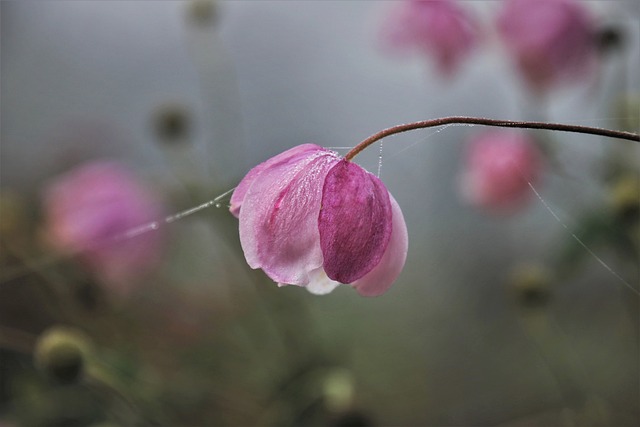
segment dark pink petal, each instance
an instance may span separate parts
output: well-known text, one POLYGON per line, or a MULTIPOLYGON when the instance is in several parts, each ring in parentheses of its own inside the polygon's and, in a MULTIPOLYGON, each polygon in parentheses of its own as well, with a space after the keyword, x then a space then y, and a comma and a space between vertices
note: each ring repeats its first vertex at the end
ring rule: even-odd
POLYGON ((376 177, 355 164, 343 159, 333 167, 326 176, 322 197, 322 207, 318 219, 318 226, 320 233, 320 244, 324 258, 324 268, 329 278, 344 284, 349 284, 361 278, 379 264, 391 237, 392 217, 389 194, 383 183, 376 177))
POLYGON ((302 144, 273 157, 258 165, 251 169, 240 182, 233 192, 230 202, 230 211, 234 216, 239 217, 240 209, 245 196, 251 185, 260 174, 265 170, 276 165, 296 162, 308 155, 324 149, 314 144, 302 144))
POLYGON ((361 296, 377 296, 382 294, 387 291, 400 274, 405 264, 408 248, 408 233, 401 209, 393 197, 390 194, 390 198, 392 213, 392 227, 391 238, 384 254, 380 262, 371 271, 361 278, 351 284, 358 292, 361 296))
POLYGON ((295 156, 277 156, 280 160, 270 162, 253 180, 243 199, 239 217, 240 238, 247 262, 253 268, 262 268, 270 278, 283 284, 294 284, 303 285, 309 283, 309 272, 316 269, 322 265, 322 253, 320 249, 317 219, 322 196, 322 189, 325 177, 330 168, 339 160, 335 153, 317 146, 308 145, 299 147, 295 156))

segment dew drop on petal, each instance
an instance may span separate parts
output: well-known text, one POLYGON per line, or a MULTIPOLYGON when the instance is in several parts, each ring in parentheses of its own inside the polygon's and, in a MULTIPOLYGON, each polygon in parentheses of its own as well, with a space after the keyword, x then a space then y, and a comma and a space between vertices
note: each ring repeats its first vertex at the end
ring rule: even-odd
POLYGON ((306 286, 306 289, 311 293, 317 295, 325 295, 331 293, 334 289, 340 285, 340 283, 330 279, 322 268, 319 268, 309 273, 310 281, 306 286))

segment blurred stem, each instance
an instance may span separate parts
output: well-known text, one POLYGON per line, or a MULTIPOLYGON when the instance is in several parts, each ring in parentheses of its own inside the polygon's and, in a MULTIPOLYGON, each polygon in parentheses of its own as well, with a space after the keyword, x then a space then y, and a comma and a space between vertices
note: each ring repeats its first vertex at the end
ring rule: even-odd
POLYGON ((568 410, 566 424, 575 425, 574 419, 585 417, 590 418, 587 425, 605 425, 609 421, 605 410, 594 414, 590 409, 593 403, 601 400, 590 392, 585 373, 579 366, 579 360, 575 357, 571 357, 571 352, 567 347, 566 339, 548 313, 542 309, 533 310, 521 308, 520 315, 523 325, 534 342, 556 382, 563 399, 568 410))
POLYGON ((539 129, 596 135, 639 142, 640 142, 640 135, 631 132, 619 131, 594 127, 545 122, 500 120, 485 118, 461 116, 452 116, 441 118, 428 120, 398 125, 385 129, 369 137, 360 143, 347 153, 345 160, 350 161, 358 154, 372 144, 388 136, 413 130, 421 129, 453 124, 481 125, 486 126, 528 129, 539 129))
POLYGON ((209 163, 209 170, 212 174, 215 182, 220 187, 227 187, 232 186, 237 178, 235 171, 243 171, 244 147, 243 125, 235 67, 232 58, 227 52, 215 25, 196 26, 192 24, 189 28, 188 38, 194 63, 199 76, 199 85, 205 106, 204 110, 207 126, 206 139, 207 159, 209 163))
POLYGON ((158 424, 144 419, 134 402, 122 391, 118 387, 103 380, 99 377, 90 372, 88 372, 83 381, 84 386, 101 394, 111 404, 118 407, 120 410, 111 412, 117 415, 121 422, 125 425, 135 425, 139 426, 150 425, 156 425, 158 424))
POLYGON ((183 191, 187 194, 192 202, 196 200, 193 189, 195 183, 208 181, 203 175, 200 168, 193 156, 193 145, 190 140, 185 147, 168 147, 163 150, 166 157, 169 163, 172 174, 181 186, 183 191))
MULTIPOLYGON (((5 243, 5 249, 9 252, 25 266, 25 269, 21 271, 27 274, 37 274, 42 280, 36 282, 40 285, 40 288, 48 295, 36 294, 41 301, 44 307, 50 307, 54 309, 58 316, 68 321, 79 318, 76 308, 75 301, 68 284, 63 281, 48 265, 43 265, 36 261, 32 261, 29 255, 25 254, 20 250, 5 243)), ((12 278, 7 279, 3 278, 2 285, 6 285, 12 278)), ((16 279, 23 276, 17 276, 16 279)))
MULTIPOLYGON (((628 312, 631 323, 631 326, 636 346, 640 343, 640 299, 637 295, 627 294, 626 289, 620 288, 619 291, 620 297, 628 312)), ((634 250, 633 261, 627 264, 631 270, 631 268, 635 268, 635 277, 640 277, 639 268, 636 262, 639 258, 637 250, 634 250)))
MULTIPOLYGON (((251 353, 256 356, 258 365, 276 363, 269 370, 273 376, 271 384, 267 386, 265 400, 262 404, 269 406, 277 400, 276 396, 282 397, 277 385, 291 377, 292 373, 302 372, 324 363, 326 359, 322 344, 318 342, 313 323, 304 297, 295 292, 275 291, 275 284, 266 278, 261 270, 245 270, 243 273, 251 285, 251 304, 247 304, 247 287, 231 286, 232 296, 238 301, 244 302, 243 306, 249 306, 250 317, 242 317, 238 324, 249 337, 253 349, 251 353), (281 355, 275 359, 260 356, 264 351, 264 345, 273 346, 281 355), (265 342, 265 335, 269 337, 265 342)), ((209 223, 217 235, 221 236, 227 249, 243 257, 237 234, 237 219, 224 210, 215 209, 211 213, 209 223)))

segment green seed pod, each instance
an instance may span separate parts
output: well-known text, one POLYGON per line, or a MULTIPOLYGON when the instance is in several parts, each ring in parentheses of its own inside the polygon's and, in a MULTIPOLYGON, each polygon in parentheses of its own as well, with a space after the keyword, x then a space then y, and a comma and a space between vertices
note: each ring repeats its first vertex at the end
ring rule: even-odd
POLYGON ((156 137, 162 142, 168 145, 181 145, 187 143, 191 135, 191 117, 187 108, 181 104, 175 103, 169 103, 158 107, 153 116, 153 127, 156 137))
POLYGON ((551 291, 550 286, 551 280, 551 276, 549 272, 544 266, 537 264, 523 264, 516 267, 512 270, 508 281, 508 285, 518 306, 528 309, 534 309, 541 308, 547 305, 551 297, 551 291))
POLYGON ((191 22, 197 25, 205 26, 208 25, 212 25, 216 23, 218 16, 218 6, 214 0, 192 0, 188 5, 188 17, 191 22))
POLYGON ((596 46, 601 53, 606 54, 622 50, 625 44, 625 35, 622 29, 614 26, 607 26, 598 30, 595 36, 596 46))
POLYGON ((618 220, 625 224, 632 224, 636 222, 640 216, 640 176, 628 174, 621 177, 614 182, 611 191, 611 204, 614 214, 618 220))
POLYGON ((619 98, 615 102, 614 106, 617 117, 619 117, 619 124, 620 128, 627 131, 636 132, 640 131, 640 94, 635 94, 631 93, 619 98))
POLYGON ((76 382, 82 378, 86 362, 87 357, 90 353, 90 339, 81 331, 71 328, 57 326, 47 330, 38 338, 34 355, 36 366, 49 377, 55 381, 62 384, 68 384, 76 382))
POLYGON ((322 382, 322 386, 324 398, 327 408, 333 412, 339 412, 344 410, 352 405, 354 398, 355 391, 354 380, 352 373, 346 369, 336 368, 327 373, 322 382))

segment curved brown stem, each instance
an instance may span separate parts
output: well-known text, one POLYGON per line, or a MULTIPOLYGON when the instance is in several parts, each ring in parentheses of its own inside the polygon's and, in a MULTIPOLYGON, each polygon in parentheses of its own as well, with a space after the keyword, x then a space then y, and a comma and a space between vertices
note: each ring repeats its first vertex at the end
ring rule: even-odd
POLYGON ((453 124, 467 124, 500 127, 518 128, 527 129, 542 129, 595 135, 640 142, 640 135, 630 132, 620 131, 594 127, 556 123, 524 121, 517 121, 461 116, 451 116, 442 118, 428 120, 398 125, 383 130, 367 138, 356 146, 346 154, 345 159, 349 161, 366 148, 377 141, 391 135, 413 130, 453 124))

